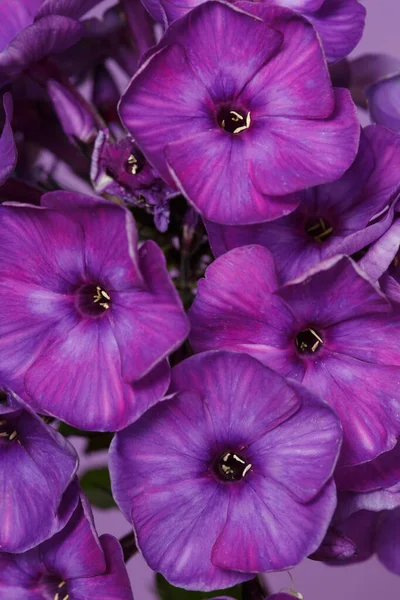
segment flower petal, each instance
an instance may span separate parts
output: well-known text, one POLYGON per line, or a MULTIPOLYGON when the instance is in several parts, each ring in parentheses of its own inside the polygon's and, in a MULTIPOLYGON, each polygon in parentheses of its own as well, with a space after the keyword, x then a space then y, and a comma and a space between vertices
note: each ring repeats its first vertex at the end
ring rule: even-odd
POLYGON ((259 139, 264 141, 264 159, 254 161, 250 176, 257 188, 264 194, 281 195, 334 180, 340 177, 351 164, 356 156, 359 140, 360 130, 353 104, 348 90, 335 89, 336 106, 331 118, 319 120, 288 118, 284 117, 262 118, 257 121, 259 139))
POLYGON ((306 15, 317 31, 320 37, 329 63, 336 62, 345 57, 356 47, 362 36, 364 29, 366 13, 365 7, 357 0, 325 0, 320 9, 315 12, 306 15))
POLYGON ((11 93, 7 92, 3 97, 3 104, 5 115, 5 121, 2 133, 0 139, 0 186, 4 183, 6 179, 10 176, 16 165, 17 159, 17 152, 12 131, 11 124, 13 110, 13 106, 11 93))
POLYGON ((66 511, 57 521, 56 516, 62 502, 63 496, 77 469, 78 459, 73 447, 60 435, 35 415, 24 411, 15 418, 6 419, 11 429, 15 430, 17 434, 14 440, 1 438, 1 475, 0 511, 2 518, 2 525, 0 531, 0 549, 4 552, 23 552, 39 544, 62 528, 77 504, 73 497, 65 506, 66 511))
POLYGON ((68 582, 68 590, 74 600, 87 600, 87 598, 99 598, 104 597, 108 600, 133 600, 133 597, 129 580, 124 561, 121 547, 117 539, 110 535, 105 534, 100 537, 100 541, 107 565, 107 569, 105 573, 97 576, 85 577, 74 579, 68 582))
POLYGON ((142 377, 180 345, 186 337, 189 331, 189 326, 181 302, 168 273, 164 256, 162 252, 154 242, 148 241, 141 246, 139 252, 140 268, 145 281, 144 286, 113 294, 113 307, 110 319, 111 328, 115 336, 121 355, 123 377, 127 381, 137 380, 142 377))
POLYGON ((247 572, 260 572, 286 569, 296 565, 304 558, 319 547, 336 506, 335 484, 329 483, 313 501, 307 504, 300 504, 285 490, 280 485, 261 476, 256 476, 243 487, 235 486, 231 493, 228 514, 225 526, 213 547, 212 560, 215 565, 225 569, 235 569, 247 572))
POLYGON ((249 448, 254 472, 262 474, 266 479, 278 483, 300 502, 307 502, 313 499, 332 476, 341 445, 342 433, 339 420, 329 406, 313 395, 303 386, 293 383, 295 389, 302 401, 302 406, 294 415, 264 436, 251 444, 249 448))
POLYGON ((239 2, 238 6, 259 17, 280 31, 284 37, 284 41, 280 49, 256 74, 247 84, 240 94, 240 100, 251 111, 252 121, 256 122, 258 118, 275 116, 294 117, 311 119, 328 118, 334 110, 335 98, 331 82, 320 43, 313 27, 307 20, 292 12, 279 9, 271 10, 269 3, 259 2, 239 2))

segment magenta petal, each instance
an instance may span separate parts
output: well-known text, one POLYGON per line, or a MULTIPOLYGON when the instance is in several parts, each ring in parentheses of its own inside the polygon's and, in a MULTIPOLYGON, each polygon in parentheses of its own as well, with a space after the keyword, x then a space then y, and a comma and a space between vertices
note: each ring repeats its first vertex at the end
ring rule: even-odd
POLYGON ((183 342, 189 331, 188 321, 185 315, 178 295, 168 273, 164 256, 162 252, 154 242, 148 241, 139 249, 140 268, 145 278, 145 286, 139 288, 113 294, 113 312, 110 320, 110 324, 120 350, 123 376, 126 381, 136 380, 148 373, 150 369, 160 362, 183 342))
POLYGON ((355 47, 361 39, 364 29, 366 13, 365 7, 357 0, 325 0, 320 9, 315 12, 306 15, 317 31, 320 37, 329 63, 335 62, 347 56, 355 47))
POLYGON ((135 222, 131 214, 126 208, 105 200, 71 192, 57 191, 45 194, 42 198, 41 205, 59 211, 73 221, 84 230, 84 251, 85 273, 89 280, 97 280, 101 283, 110 291, 116 289, 120 291, 135 285, 142 285, 143 281, 138 265, 139 261, 137 248, 138 242, 138 235, 135 222), (107 232, 107 243, 105 243, 104 232, 107 232))
POLYGON ((277 427, 298 411, 302 401, 303 390, 288 387, 286 380, 270 369, 247 355, 224 352, 206 352, 189 358, 172 370, 171 392, 176 392, 180 390, 196 390, 206 399, 212 415, 213 431, 217 446, 222 452, 227 445, 247 446, 271 430, 277 427), (231 399, 233 388, 235 392, 235 410, 232 412, 231 399), (268 398, 265 397, 268 389, 268 398))
POLYGON ((360 130, 355 111, 355 107, 347 90, 337 88, 335 92, 336 103, 334 112, 330 118, 320 120, 288 118, 283 117, 263 118, 259 120, 265 142, 265 158, 263 163, 258 162, 251 175, 253 181, 260 191, 266 194, 281 195, 334 180, 340 177, 351 164, 356 156, 359 140, 360 130), (268 167, 269 177, 265 176, 268 167))
POLYGON ((292 9, 301 13, 313 12, 319 9, 323 4, 325 0, 278 0, 276 3, 292 9))
POLYGON ((394 485, 400 481, 400 441, 392 450, 383 453, 373 460, 359 465, 337 468, 335 474, 335 481, 338 488, 342 490, 363 492, 370 491, 381 488, 388 488, 394 485))
POLYGON ((371 460, 380 454, 393 448, 400 433, 400 368, 373 364, 341 355, 332 355, 320 363, 315 362, 313 367, 307 370, 302 383, 318 392, 336 411, 342 423, 344 436, 340 465, 352 465, 371 460))
POLYGON ((122 121, 134 138, 149 161, 160 173, 167 182, 173 185, 163 155, 163 149, 170 142, 185 138, 209 129, 215 125, 210 112, 212 106, 210 97, 204 85, 192 69, 182 46, 174 45, 162 49, 151 57, 136 73, 121 100, 119 110, 122 121))
POLYGON ((260 19, 238 9, 228 3, 211 1, 198 6, 177 25, 169 30, 165 37, 165 43, 177 42, 183 44, 189 61, 193 70, 206 87, 212 97, 219 101, 230 100, 237 97, 246 84, 280 47, 283 37, 273 26, 269 26, 260 19), (239 29, 241 33, 240 37, 236 36, 239 29))
POLYGON ((100 537, 100 542, 105 556, 107 569, 104 574, 96 576, 84 577, 71 580, 68 583, 68 590, 73 600, 86 600, 89 598, 105 598, 108 600, 133 600, 133 597, 129 580, 123 558, 122 549, 117 539, 110 535, 105 534, 100 537))
POLYGON ((1 237, 0 246, 2 258, 0 265, 0 277, 4 279, 36 285, 52 291, 64 294, 69 292, 75 279, 84 274, 84 263, 81 257, 84 239, 80 227, 62 215, 47 209, 20 204, 8 205, 3 204, 0 208, 0 222, 3 233, 1 237))
POLYGON ((134 410, 133 393, 129 385, 124 383, 121 377, 121 367, 119 349, 108 323, 102 319, 80 321, 73 329, 65 331, 64 336, 59 338, 34 364, 27 372, 25 380, 26 390, 31 397, 30 404, 37 409, 58 417, 70 424, 79 428, 98 431, 115 431, 127 425, 134 410), (61 359, 63 376, 60 380, 60 363, 61 359))
POLYGON ((64 580, 72 579, 80 577, 89 577, 102 574, 106 569, 105 559, 95 529, 90 505, 84 497, 79 503, 69 522, 64 529, 42 545, 41 549, 42 559, 48 571, 57 573, 64 580))
POLYGON ((345 320, 374 312, 385 313, 391 310, 387 300, 377 287, 372 284, 358 266, 349 257, 338 257, 321 263, 296 280, 288 283, 279 290, 278 294, 290 304, 291 309, 299 321, 303 323, 321 323, 324 328, 345 320), (315 310, 315 301, 318 297, 318 314, 315 310), (351 298, 352 302, 343 302, 343 297, 351 298))
POLYGON ((300 504, 284 488, 267 478, 256 476, 247 484, 232 490, 226 524, 213 547, 212 562, 220 567, 250 572, 281 570, 292 567, 318 548, 323 539, 336 506, 336 493, 334 484, 329 483, 314 500, 307 504, 300 504), (288 516, 283 522, 283 514, 288 516), (256 513, 257 519, 252 518, 256 513))
POLYGON ((64 510, 57 515, 62 504, 63 496, 74 476, 78 465, 78 459, 74 449, 64 438, 35 415, 23 411, 18 418, 7 419, 17 435, 14 441, 0 438, 1 454, 1 473, 0 513, 3 517, 0 532, 0 549, 5 552, 23 552, 39 544, 62 528, 75 507, 77 495, 72 493, 71 499, 66 498, 64 510))
MULTIPOLYGON (((130 521, 132 502, 137 495, 145 492, 147 488, 161 489, 168 486, 172 482, 180 483, 190 477, 195 478, 204 472, 204 463, 209 460, 209 439, 213 432, 211 426, 208 431, 198 427, 198 423, 205 420, 206 410, 197 392, 188 392, 159 404, 142 416, 140 420, 122 431, 116 434, 110 448, 110 467, 113 495, 126 518, 130 521), (136 478, 136 485, 132 486, 132 477, 136 478)), ((211 441, 211 446, 215 448, 215 441, 211 441)))
POLYGON ((0 54, 0 67, 1 71, 0 80, 0 86, 4 86, 20 76, 23 71, 31 65, 54 53, 60 52, 67 49, 79 41, 82 35, 83 31, 82 25, 76 21, 63 16, 47 16, 21 31, 0 54))
MULTIPOLYGON (((280 116, 312 119, 327 118, 332 114, 335 104, 335 98, 321 46, 312 25, 297 15, 283 12, 282 19, 276 18, 276 26, 284 35, 284 42, 279 52, 266 63, 247 84, 240 94, 240 100, 250 110, 253 122, 262 117, 280 116)), ((261 18, 268 17, 271 13, 269 4, 262 2, 240 2, 239 6, 261 18)), ((275 26, 275 19, 271 19, 271 25, 275 26)))
POLYGON ((35 16, 36 20, 42 17, 55 14, 77 19, 81 17, 98 3, 98 0, 43 0, 41 5, 35 16))
POLYGON ((323 486, 332 476, 341 445, 342 432, 340 423, 329 406, 321 401, 302 386, 293 383, 297 392, 302 400, 302 406, 293 417, 288 419, 266 435, 251 444, 249 448, 251 455, 255 457, 252 461, 255 472, 260 473, 268 480, 279 484, 289 493, 301 502, 307 502, 313 499, 319 492, 323 486))
POLYGON ((12 130, 11 125, 13 110, 12 96, 8 91, 3 97, 3 105, 5 113, 5 121, 2 133, 0 139, 0 184, 1 186, 11 174, 16 166, 17 158, 17 153, 12 130))
MULTIPOLYGON (((23 381, 26 371, 36 360, 44 349, 50 346, 53 341, 58 335, 62 335, 76 324, 75 309, 69 297, 53 293, 41 287, 16 281, 8 281, 3 279, 2 288, 4 299, 0 316, 0 370, 2 382, 19 393, 23 394, 23 381)), ((26 259, 24 263, 29 264, 30 260, 26 259)))
POLYGON ((173 486, 154 489, 150 492, 140 494, 133 500, 132 511, 132 518, 138 545, 150 567, 156 571, 160 571, 175 586, 205 591, 221 588, 225 588, 250 578, 248 573, 239 573, 214 566, 210 559, 211 553, 219 531, 223 528, 227 514, 229 495, 225 487, 207 476, 202 478, 189 479, 173 486), (203 519, 207 517, 207 527, 204 526, 203 519))
POLYGON ((221 129, 212 129, 181 141, 168 144, 166 151, 166 158, 172 175, 176 183, 191 203, 206 219, 227 224, 251 223, 273 219, 292 211, 298 205, 298 199, 292 195, 278 198, 270 198, 262 193, 253 185, 248 173, 248 166, 251 162, 252 142, 255 136, 249 131, 249 136, 243 139, 234 138, 221 129), (250 157, 246 161, 246 154, 250 157), (231 176, 234 171, 235 177, 231 176))
POLYGON ((9 0, 5 2, 0 3, 0 51, 3 51, 7 46, 23 29, 32 24, 36 10, 40 6, 41 0, 37 0, 26 2, 19 0, 9 0))
POLYGON ((190 341, 196 351, 201 351, 218 348, 223 348, 238 351, 249 351, 258 358, 257 351, 263 352, 266 345, 284 349, 287 344, 287 330, 292 328, 293 317, 284 304, 273 293, 277 286, 276 272, 272 255, 264 247, 254 245, 235 249, 217 259, 207 270, 205 279, 199 281, 198 292, 189 313, 192 326, 190 341))

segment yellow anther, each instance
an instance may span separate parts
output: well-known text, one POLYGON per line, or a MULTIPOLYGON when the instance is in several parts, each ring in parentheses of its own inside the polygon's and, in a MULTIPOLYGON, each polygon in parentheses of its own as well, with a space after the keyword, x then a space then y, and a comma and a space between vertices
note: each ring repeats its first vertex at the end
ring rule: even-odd
POLYGON ((1 432, 0 435, 0 437, 8 437, 8 433, 6 432, 1 432))
POLYGON ((236 122, 240 120, 244 120, 244 118, 240 113, 231 110, 230 113, 232 116, 233 114, 232 121, 236 122))
POLYGON ((66 583, 67 582, 63 581, 58 585, 58 588, 62 588, 66 583))
POLYGON ((99 286, 96 286, 96 293, 93 297, 94 301, 94 303, 99 303, 99 305, 105 309, 108 309, 110 305, 109 304, 108 302, 104 302, 103 300, 105 299, 109 301, 111 299, 108 293, 99 286))
POLYGON ((131 154, 128 159, 127 161, 131 168, 130 170, 133 175, 137 174, 138 170, 138 162, 135 156, 131 154))
POLYGON ((243 471, 242 477, 244 477, 251 468, 252 466, 252 464, 248 464, 243 471))
POLYGON ((55 595, 53 600, 59 600, 59 594, 58 591, 55 595))
MULTIPOLYGON (((251 117, 250 112, 248 112, 246 117, 246 121, 245 125, 243 125, 237 128, 232 132, 235 134, 237 134, 249 128, 251 123, 251 117)), ((243 117, 240 118, 243 120, 243 117)), ((233 112, 235 111, 231 111, 231 113, 233 112)), ((235 119, 231 119, 234 120, 235 122, 235 119)))
POLYGON ((17 431, 14 430, 10 435, 9 438, 11 442, 17 435, 17 431))

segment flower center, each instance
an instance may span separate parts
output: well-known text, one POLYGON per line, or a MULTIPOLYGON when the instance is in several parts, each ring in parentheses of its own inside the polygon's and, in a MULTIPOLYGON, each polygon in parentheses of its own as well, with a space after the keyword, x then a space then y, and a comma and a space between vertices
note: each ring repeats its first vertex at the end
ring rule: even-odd
POLYGON ((144 161, 139 158, 132 153, 131 153, 128 158, 125 164, 125 169, 129 175, 135 175, 139 174, 142 170, 144 166, 144 161))
POLYGON ((78 291, 78 307, 81 311, 83 313, 90 316, 99 316, 111 307, 111 298, 107 291, 99 285, 88 284, 81 287, 78 291))
POLYGON ((246 112, 239 110, 232 109, 232 110, 228 107, 222 107, 219 111, 217 117, 218 123, 220 127, 229 133, 238 134, 244 131, 249 128, 251 123, 251 119, 250 112, 246 112))
POLYGON ((10 441, 12 441, 16 439, 18 435, 17 431, 15 430, 9 422, 3 419, 0 419, 0 439, 7 439, 10 441))
POLYGON ((307 220, 305 225, 305 229, 306 233, 316 241, 322 243, 326 241, 333 233, 333 229, 327 221, 320 217, 307 220))
POLYGON ((215 466, 215 470, 218 477, 224 481, 239 481, 248 473, 252 466, 251 464, 238 454, 230 452, 226 452, 217 459, 215 466))
POLYGON ((42 592, 46 598, 53 600, 69 600, 70 598, 67 587, 67 583, 65 580, 61 580, 60 576, 58 574, 50 572, 44 572, 40 577, 38 582, 42 592))
POLYGON ((69 600, 69 595, 67 592, 66 583, 65 581, 61 581, 58 585, 57 587, 57 591, 55 592, 54 599, 52 600, 69 600))
POLYGON ((299 352, 306 354, 311 354, 316 352, 320 349, 324 342, 321 336, 316 330, 311 328, 307 328, 298 333, 295 339, 296 346, 299 352))

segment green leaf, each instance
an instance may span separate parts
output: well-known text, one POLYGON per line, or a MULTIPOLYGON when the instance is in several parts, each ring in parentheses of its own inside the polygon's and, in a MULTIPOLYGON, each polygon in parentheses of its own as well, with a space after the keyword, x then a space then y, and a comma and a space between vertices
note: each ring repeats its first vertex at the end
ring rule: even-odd
POLYGON ((168 583, 164 577, 160 574, 156 574, 156 582, 157 590, 160 600, 205 600, 211 598, 215 598, 219 596, 227 596, 237 600, 242 600, 241 586, 240 585, 224 590, 218 590, 211 592, 194 592, 175 587, 168 583))
POLYGON ((112 496, 110 478, 109 472, 107 467, 99 468, 88 471, 81 477, 80 482, 83 489, 92 505, 98 508, 106 509, 113 508, 116 506, 115 502, 112 496))
POLYGON ((65 437, 75 436, 84 437, 88 437, 89 433, 90 432, 80 430, 73 427, 63 422, 61 422, 58 431, 65 437))

